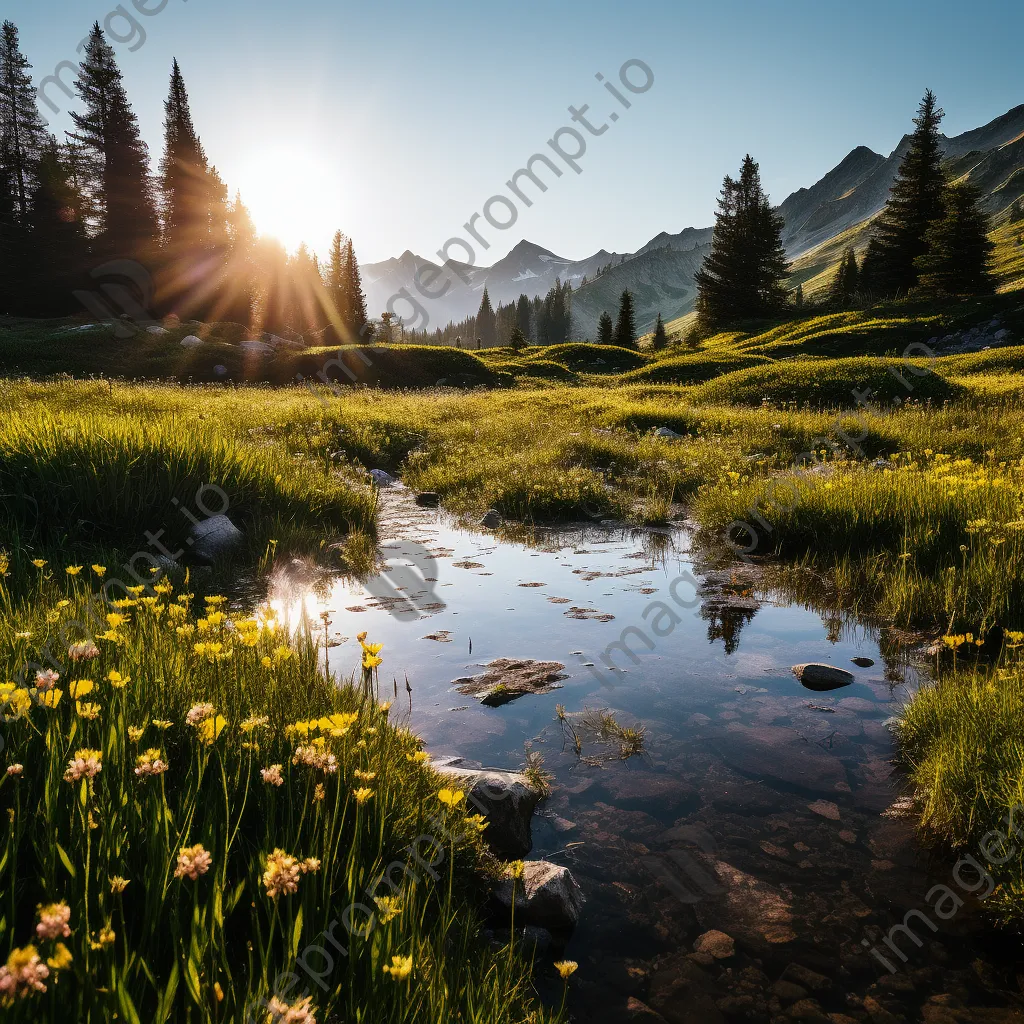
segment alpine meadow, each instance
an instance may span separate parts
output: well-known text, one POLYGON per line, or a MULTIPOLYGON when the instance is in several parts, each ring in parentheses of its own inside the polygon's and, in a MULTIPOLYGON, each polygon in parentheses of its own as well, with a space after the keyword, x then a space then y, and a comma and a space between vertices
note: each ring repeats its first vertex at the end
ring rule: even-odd
POLYGON ((1024 99, 1018 67, 1024 12, 1003 0, 954 9, 866 0, 856 15, 789 0, 773 8, 743 0, 729 16, 701 1, 543 5, 498 12, 457 0, 367 8, 312 0, 286 17, 267 0, 122 4, 89 25, 74 0, 11 0, 0 31, 0 835, 0 1019, 66 1024, 1024 1024, 1024 99))

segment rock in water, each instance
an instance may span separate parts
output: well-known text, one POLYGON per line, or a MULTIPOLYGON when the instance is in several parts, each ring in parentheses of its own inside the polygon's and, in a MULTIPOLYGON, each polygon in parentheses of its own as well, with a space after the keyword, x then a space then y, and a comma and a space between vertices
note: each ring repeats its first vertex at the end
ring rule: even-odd
POLYGON ((435 492, 421 492, 416 495, 415 500, 416 504, 423 507, 432 508, 436 508, 440 503, 439 495, 435 492))
POLYGON ((801 684, 808 689, 819 692, 831 690, 852 684, 855 680, 853 674, 846 670, 825 664, 810 663, 793 666, 792 671, 801 684))
POLYGON ((451 684, 457 687, 460 693, 478 698, 482 704, 493 707, 505 704, 527 693, 547 693, 558 688, 557 683, 565 678, 564 665, 560 663, 500 658, 488 664, 484 673, 476 676, 458 678, 451 684))
POLYGON ((460 757, 435 762, 432 767, 442 775, 456 782, 467 791, 467 801, 473 813, 480 813, 488 821, 484 839, 494 854, 504 859, 518 859, 527 855, 532 848, 532 832, 531 821, 534 810, 542 795, 522 774, 494 769, 463 767, 460 757))
MULTIPOLYGON (((585 900, 581 889, 569 870, 565 867, 544 861, 530 861, 525 864, 523 878, 515 880, 515 922, 539 927, 555 933, 571 931, 575 927, 585 900)), ((501 906, 511 911, 513 884, 511 879, 504 879, 497 885, 494 895, 501 906)))
POLYGON ((397 480, 389 473, 380 469, 370 469, 369 474, 377 485, 382 488, 392 486, 397 480))
POLYGON ((501 515, 496 509, 490 509, 482 518, 479 525, 488 529, 494 529, 502 525, 503 520, 501 515))
POLYGON ((694 945, 695 952, 707 954, 716 959, 727 959, 734 955, 735 944, 733 939, 725 933, 717 930, 710 930, 699 936, 694 945))
POLYGON ((859 667, 866 668, 871 667, 876 663, 870 658, 859 656, 851 659, 852 663, 859 667))
POLYGON ((202 339, 194 335, 190 335, 183 338, 180 342, 180 347, 193 348, 201 346, 204 344, 202 339))
POLYGON ((194 525, 186 542, 193 557, 197 560, 211 565, 240 545, 243 539, 243 534, 226 515, 217 515, 194 525))

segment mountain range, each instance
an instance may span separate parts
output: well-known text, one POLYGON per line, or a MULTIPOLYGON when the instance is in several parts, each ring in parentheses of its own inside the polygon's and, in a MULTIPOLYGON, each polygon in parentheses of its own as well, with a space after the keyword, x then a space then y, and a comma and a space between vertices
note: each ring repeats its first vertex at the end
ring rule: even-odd
MULTIPOLYGON (((446 266, 451 285, 441 297, 426 299, 416 287, 417 273, 420 281, 443 281, 441 266, 407 251, 399 257, 363 266, 363 280, 370 311, 377 314, 403 289, 418 300, 430 319, 429 330, 476 314, 485 286, 495 306, 517 299, 521 293, 533 297, 546 294, 557 279, 572 282, 574 330, 579 337, 596 338, 597 322, 602 311, 615 312, 621 292, 627 288, 634 294, 640 331, 650 330, 659 312, 667 322, 692 311, 696 290, 694 277, 711 245, 712 228, 687 228, 675 234, 662 232, 634 253, 613 253, 602 250, 581 261, 569 260, 525 240, 491 267, 475 267, 451 260, 446 266)), ((830 253, 829 243, 881 212, 911 137, 907 135, 887 157, 859 145, 815 184, 792 193, 777 208, 784 221, 783 240, 791 260, 806 259, 819 247, 830 253)), ((981 189, 985 209, 996 216, 1024 194, 1024 105, 1020 105, 981 127, 951 138, 941 137, 948 172, 955 177, 967 177, 981 189)), ((403 315, 409 306, 399 301, 397 311, 403 315)), ((863 245, 866 232, 858 236, 863 245)))

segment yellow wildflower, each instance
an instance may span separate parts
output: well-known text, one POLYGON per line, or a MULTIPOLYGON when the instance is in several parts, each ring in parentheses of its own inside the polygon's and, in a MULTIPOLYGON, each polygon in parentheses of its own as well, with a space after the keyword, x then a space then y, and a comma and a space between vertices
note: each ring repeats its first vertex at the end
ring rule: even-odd
POLYGON ((131 680, 131 676, 124 676, 116 670, 111 670, 107 676, 107 680, 112 687, 116 689, 123 689, 131 680))
POLYGON ((78 575, 82 571, 83 566, 79 565, 77 566, 70 566, 66 567, 66 574, 73 577, 78 575))
POLYGON ((374 791, 367 787, 361 787, 353 791, 353 796, 355 797, 357 804, 361 805, 366 802, 374 796, 374 791))
POLYGON ((63 693, 60 689, 55 688, 40 694, 39 697, 40 701, 43 706, 54 710, 60 703, 63 693))
POLYGON ((567 980, 578 968, 578 963, 567 960, 565 961, 554 962, 554 966, 563 980, 567 980))
POLYGON ((53 970, 58 971, 67 969, 73 961, 72 955, 63 942, 57 942, 53 955, 47 959, 47 965, 53 970))
POLYGON ((395 982, 402 981, 408 978, 412 971, 413 965, 413 961, 411 956, 393 955, 391 965, 383 965, 383 972, 390 975, 395 982))
POLYGON ((197 731, 200 739, 203 744, 209 746, 213 744, 219 737, 228 723, 221 715, 215 715, 217 716, 208 718, 199 724, 197 731))
POLYGON ((460 790, 454 790, 445 788, 440 790, 437 795, 440 802, 451 809, 454 809, 459 803, 465 799, 465 793, 460 790))
POLYGON ((69 687, 69 693, 72 698, 78 699, 88 695, 95 689, 94 681, 87 679, 72 681, 69 687))
POLYGON ((93 571, 96 575, 101 577, 105 575, 106 571, 106 567, 98 564, 93 564, 91 567, 93 571))

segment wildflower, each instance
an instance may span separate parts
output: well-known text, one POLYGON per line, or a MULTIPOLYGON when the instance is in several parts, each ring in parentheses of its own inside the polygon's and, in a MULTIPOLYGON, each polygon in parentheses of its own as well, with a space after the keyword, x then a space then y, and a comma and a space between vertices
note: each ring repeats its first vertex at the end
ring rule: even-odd
POLYGON ((401 913, 402 909, 401 901, 395 897, 382 896, 373 898, 379 910, 379 919, 382 924, 386 924, 401 913))
POLYGON ((0 1004, 10 1006, 16 998, 24 998, 35 992, 46 992, 45 982, 49 975, 49 968, 40 959, 36 947, 30 945, 19 949, 12 950, 5 965, 0 967, 0 1004))
POLYGON ((354 773, 355 777, 361 781, 367 782, 371 782, 376 778, 377 774, 376 772, 370 771, 355 770, 354 773))
POLYGON ((53 688, 60 677, 60 673, 48 669, 37 672, 35 678, 36 686, 39 691, 47 691, 53 688))
POLYGON ((143 735, 145 731, 145 726, 139 727, 129 726, 127 731, 130 742, 137 743, 143 735))
POLYGON ((102 770, 102 751, 84 748, 76 751, 73 758, 68 762, 68 767, 64 775, 65 782, 77 782, 83 778, 92 779, 102 770))
POLYGON ((227 725, 226 719, 219 715, 214 716, 216 717, 206 719, 198 725, 198 734, 201 741, 204 745, 209 746, 213 744, 219 737, 227 725))
POLYGON ((263 728, 269 726, 269 718, 266 716, 254 716, 245 719, 241 724, 240 728, 243 733, 248 733, 258 728, 263 728))
POLYGON ((116 933, 108 926, 104 926, 100 931, 95 940, 90 940, 90 948, 93 950, 99 950, 113 944, 116 939, 116 933))
POLYGON ((411 956, 393 955, 391 965, 383 965, 383 972, 390 975, 394 981, 402 981, 408 978, 412 971, 413 961, 411 956))
POLYGON ((364 653, 362 664, 363 668, 369 670, 379 667, 382 663, 383 659, 376 655, 367 653, 364 653))
POLYGON ((219 982, 215 982, 214 987, 214 993, 216 998, 218 1002, 222 1002, 224 998, 224 994, 223 989, 219 982))
POLYGON ((524 864, 522 860, 518 860, 508 862, 505 869, 505 876, 514 880, 522 878, 524 873, 524 864))
POLYGON ((460 790, 453 790, 445 788, 439 791, 437 795, 440 802, 453 810, 465 797, 465 793, 460 790))
POLYGON ((73 961, 72 955, 64 943, 58 942, 55 948, 54 955, 47 959, 47 965, 53 970, 58 971, 67 969, 73 961))
POLYGON ((96 639, 110 642, 116 645, 122 641, 122 636, 114 630, 111 629, 96 635, 96 639))
POLYGON ((227 599, 226 596, 216 595, 205 596, 204 600, 207 605, 215 607, 225 603, 227 599))
POLYGON ((427 762, 430 756, 426 751, 415 751, 417 752, 410 753, 406 755, 409 761, 416 764, 421 764, 427 762))
POLYGON ((325 800, 326 796, 326 791, 324 785, 321 783, 317 783, 315 787, 313 799, 314 802, 321 802, 325 800))
POLYGON ((216 713, 215 707, 209 703, 201 703, 192 707, 186 715, 186 724, 193 727, 196 727, 216 713))
POLYGON ((96 575, 101 577, 105 575, 106 571, 106 567, 98 564, 93 564, 91 567, 93 571, 96 575))
POLYGON ((329 753, 310 745, 304 745, 297 748, 292 760, 293 765, 304 765, 328 774, 335 774, 338 767, 337 758, 333 753, 329 753))
POLYGON ((186 639, 192 635, 195 629, 194 625, 190 624, 185 624, 180 626, 176 627, 176 634, 183 639, 186 639))
POLYGON ((97 646, 92 641, 82 641, 72 644, 68 649, 68 653, 69 659, 73 662, 85 661, 94 659, 99 656, 100 652, 97 646))
POLYGON ((135 775, 141 778, 161 775, 168 770, 169 764, 163 759, 159 750, 155 748, 150 748, 136 758, 135 775))
POLYGON ((268 1004, 268 1013, 265 1024, 318 1024, 310 1006, 313 997, 306 997, 291 1005, 285 1003, 276 996, 272 996, 268 1004))
POLYGON ((87 702, 76 702, 76 708, 78 715, 84 719, 92 721, 98 718, 101 712, 101 705, 97 703, 87 702))
POLYGON ((79 575, 83 567, 84 566, 79 565, 77 566, 66 566, 66 574, 73 577, 79 575))
POLYGON ((361 787, 354 790, 352 795, 355 797, 357 804, 361 805, 366 802, 374 796, 374 791, 367 787, 361 787))
POLYGON ((261 666, 266 669, 272 668, 273 664, 272 659, 268 656, 263 656, 261 659, 261 666))
POLYGON ((302 872, 301 866, 296 858, 277 848, 267 859, 267 867, 263 876, 263 881, 269 897, 275 900, 280 894, 289 895, 296 892, 302 872))
POLYGON ((42 705, 52 710, 58 706, 61 700, 63 693, 60 689, 52 689, 40 695, 40 700, 42 705))
POLYGON ((95 689, 95 685, 92 680, 84 679, 73 681, 69 686, 69 693, 72 698, 79 699, 91 693, 95 689))
POLYGON ((0 705, 4 706, 3 719, 16 719, 25 718, 32 706, 32 699, 27 689, 16 686, 12 683, 0 684, 0 705))
POLYGON ((44 567, 48 564, 46 560, 42 559, 33 559, 32 564, 36 567, 40 569, 44 567))
POLYGON ((387 715, 392 705, 391 701, 380 702, 379 707, 380 710, 383 714, 387 715))
POLYGON ((7 767, 6 772, 6 776, 19 777, 23 774, 24 766, 19 763, 14 763, 7 767))
POLYGON ((30 639, 33 635, 31 631, 20 631, 15 633, 15 639, 25 640, 30 639))
POLYGON ((359 643, 363 644, 367 637, 368 633, 365 631, 359 633, 356 638, 359 643))
POLYGON ((118 894, 123 893, 131 881, 121 876, 113 876, 110 880, 110 890, 112 894, 118 894))
POLYGON ((276 663, 280 663, 291 659, 294 655, 294 651, 285 646, 279 646, 273 650, 273 658, 276 663))
POLYGON ((125 588, 128 593, 134 597, 138 598, 139 596, 143 594, 146 588, 145 585, 137 585, 131 586, 125 588))
POLYGON ((212 864, 212 856, 200 843, 180 851, 177 860, 177 864, 174 874, 175 878, 187 877, 194 881, 208 872, 212 864))
POLYGON ((567 980, 578 968, 578 963, 566 960, 564 961, 555 962, 554 966, 563 980, 567 980))
POLYGON ((261 776, 264 783, 277 787, 282 786, 284 781, 281 773, 283 766, 280 764, 275 764, 267 768, 261 769, 261 776))
POLYGON ((70 937, 71 931, 69 925, 71 911, 69 906, 62 902, 45 906, 40 905, 37 909, 39 920, 35 929, 38 938, 42 940, 51 940, 70 937))
POLYGON ((173 726, 173 722, 168 720, 164 720, 152 719, 152 725, 161 731, 165 731, 173 726))

